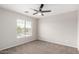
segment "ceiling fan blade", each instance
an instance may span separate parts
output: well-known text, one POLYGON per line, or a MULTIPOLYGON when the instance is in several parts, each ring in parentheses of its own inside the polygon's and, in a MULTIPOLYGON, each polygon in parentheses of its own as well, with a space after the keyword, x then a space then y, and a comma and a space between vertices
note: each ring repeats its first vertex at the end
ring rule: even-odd
POLYGON ((44 4, 41 4, 39 10, 40 12, 44 6, 44 4))
POLYGON ((46 11, 41 11, 42 13, 47 12, 51 12, 51 10, 44 10, 46 11))
POLYGON ((30 8, 35 11, 39 11, 38 10, 30 8))
POLYGON ((43 8, 44 4, 41 4, 40 8, 43 8))
POLYGON ((25 13, 29 13, 29 11, 24 11, 25 13))
POLYGON ((38 13, 33 13, 33 15, 37 14, 38 13))
POLYGON ((45 16, 43 15, 45 14, 41 13, 42 16, 45 16))

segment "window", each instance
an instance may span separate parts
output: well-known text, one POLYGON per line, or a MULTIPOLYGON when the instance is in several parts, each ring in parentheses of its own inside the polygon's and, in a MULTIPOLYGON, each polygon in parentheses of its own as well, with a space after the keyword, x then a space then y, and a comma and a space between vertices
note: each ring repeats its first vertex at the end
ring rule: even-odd
POLYGON ((31 36, 32 34, 32 25, 31 27, 32 23, 31 20, 27 20, 17 19, 17 31, 16 29, 17 33, 17 38, 20 38, 26 36, 31 36))

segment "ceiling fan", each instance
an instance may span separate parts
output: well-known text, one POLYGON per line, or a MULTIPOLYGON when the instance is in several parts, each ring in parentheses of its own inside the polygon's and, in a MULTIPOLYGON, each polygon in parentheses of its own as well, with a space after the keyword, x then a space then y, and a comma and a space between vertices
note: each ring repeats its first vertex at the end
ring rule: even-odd
POLYGON ((44 16, 44 13, 51 12, 51 10, 42 10, 44 6, 44 4, 41 4, 38 10, 36 9, 32 9, 37 12, 33 13, 33 15, 39 14, 40 15, 44 16))

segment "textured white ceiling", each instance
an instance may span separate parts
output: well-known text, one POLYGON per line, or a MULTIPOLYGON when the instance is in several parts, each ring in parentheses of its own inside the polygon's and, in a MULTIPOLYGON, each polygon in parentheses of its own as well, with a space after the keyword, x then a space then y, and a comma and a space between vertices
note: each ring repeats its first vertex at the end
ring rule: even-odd
POLYGON ((77 4, 45 4, 43 10, 52 10, 52 12, 48 13, 47 14, 46 12, 44 16, 38 15, 33 15, 34 12, 36 12, 31 9, 38 9, 40 6, 40 4, 0 4, 0 7, 3 8, 13 11, 17 12, 30 16, 38 18, 46 17, 47 16, 54 15, 66 12, 77 10, 78 6, 77 4), (29 11, 29 13, 25 13, 24 11, 29 11))

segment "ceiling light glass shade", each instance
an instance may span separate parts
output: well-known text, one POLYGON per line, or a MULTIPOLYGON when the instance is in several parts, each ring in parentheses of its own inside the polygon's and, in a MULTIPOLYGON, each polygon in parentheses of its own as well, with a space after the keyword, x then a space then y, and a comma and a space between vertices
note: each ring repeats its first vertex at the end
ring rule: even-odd
POLYGON ((41 15, 40 11, 38 14, 39 15, 41 15))

